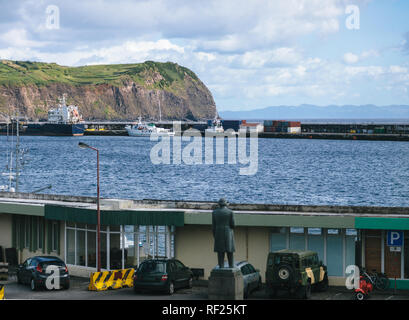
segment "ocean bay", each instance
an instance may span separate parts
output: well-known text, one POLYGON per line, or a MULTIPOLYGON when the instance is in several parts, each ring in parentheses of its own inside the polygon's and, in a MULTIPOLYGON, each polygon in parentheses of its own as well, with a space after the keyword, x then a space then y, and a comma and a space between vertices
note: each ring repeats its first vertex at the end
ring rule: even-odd
MULTIPOLYGON (((409 145, 405 142, 383 141, 355 141, 307 139, 258 139, 258 170, 256 174, 247 176, 239 174, 240 163, 228 165, 227 160, 222 164, 184 164, 153 164, 150 158, 150 151, 157 142, 145 138, 119 137, 52 137, 24 136, 19 138, 22 147, 28 150, 19 180, 19 192, 31 192, 51 183, 53 189, 41 191, 43 193, 88 196, 96 196, 96 154, 90 150, 86 150, 78 148, 78 142, 84 142, 100 150, 101 197, 106 198, 217 201, 221 196, 235 203, 263 203, 286 204, 377 206, 409 206, 407 192, 409 185, 409 145)), ((6 172, 7 156, 10 145, 3 135, 0 139, 0 172, 6 172)), ((0 185, 7 184, 7 176, 1 176, 0 185)))

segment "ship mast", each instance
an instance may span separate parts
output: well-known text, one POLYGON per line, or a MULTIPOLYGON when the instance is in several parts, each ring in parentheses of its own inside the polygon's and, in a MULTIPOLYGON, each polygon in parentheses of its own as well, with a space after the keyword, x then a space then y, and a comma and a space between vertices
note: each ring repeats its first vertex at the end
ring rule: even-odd
POLYGON ((159 124, 161 121, 161 111, 160 98, 159 99, 159 124))

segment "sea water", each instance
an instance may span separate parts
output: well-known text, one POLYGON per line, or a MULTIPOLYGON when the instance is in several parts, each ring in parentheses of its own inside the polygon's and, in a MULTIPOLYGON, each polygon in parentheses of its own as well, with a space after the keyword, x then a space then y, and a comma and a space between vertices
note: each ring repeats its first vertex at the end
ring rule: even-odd
MULTIPOLYGON (((96 196, 97 176, 96 151, 77 147, 80 141, 99 149, 100 159, 100 189, 102 198, 183 200, 216 201, 222 196, 232 203, 261 203, 284 204, 326 205, 383 206, 409 206, 409 143, 392 141, 331 140, 307 139, 258 139, 258 169, 254 175, 239 175, 240 164, 206 164, 203 160, 202 164, 153 164, 149 153, 156 143, 147 137, 107 136, 55 137, 21 136, 20 141, 21 146, 28 151, 24 156, 24 164, 20 169, 19 192, 31 192, 51 184, 53 188, 40 191, 44 193, 85 196, 96 196)), ((0 136, 0 172, 6 172, 10 137, 0 136)), ((0 185, 8 184, 7 176, 0 176, 0 185)))

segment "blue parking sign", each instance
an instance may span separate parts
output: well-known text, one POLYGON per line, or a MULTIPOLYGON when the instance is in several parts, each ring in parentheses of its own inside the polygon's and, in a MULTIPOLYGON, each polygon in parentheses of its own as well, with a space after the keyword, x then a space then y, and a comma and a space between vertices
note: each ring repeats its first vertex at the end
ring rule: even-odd
POLYGON ((390 246, 402 246, 403 240, 403 231, 399 231, 391 230, 387 232, 387 245, 390 246))

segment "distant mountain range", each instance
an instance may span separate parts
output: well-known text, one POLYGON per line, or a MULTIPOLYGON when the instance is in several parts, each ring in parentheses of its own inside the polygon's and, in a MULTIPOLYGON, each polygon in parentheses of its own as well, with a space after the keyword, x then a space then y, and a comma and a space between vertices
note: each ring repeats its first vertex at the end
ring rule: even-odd
POLYGON ((364 105, 355 106, 353 105, 344 105, 340 106, 336 105, 323 106, 319 106, 303 104, 299 106, 273 106, 259 109, 244 111, 220 111, 219 114, 222 119, 234 119, 238 120, 249 119, 247 120, 256 119, 313 119, 409 119, 409 105, 394 105, 386 106, 364 105))

